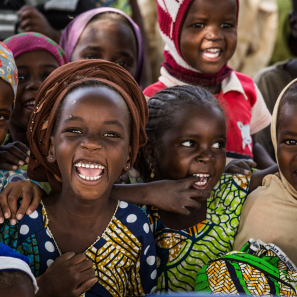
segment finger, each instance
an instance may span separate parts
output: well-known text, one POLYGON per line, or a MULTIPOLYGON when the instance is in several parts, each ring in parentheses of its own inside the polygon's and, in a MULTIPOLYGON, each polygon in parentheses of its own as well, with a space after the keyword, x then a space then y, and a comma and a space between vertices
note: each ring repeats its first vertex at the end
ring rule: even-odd
POLYGON ((74 291, 75 295, 75 296, 79 296, 81 295, 89 289, 98 282, 98 278, 94 277, 80 284, 76 290, 74 291))
POLYGON ((9 171, 14 171, 18 169, 18 166, 16 165, 14 165, 10 163, 4 162, 0 162, 0 169, 6 170, 9 171))
POLYGON ((23 198, 20 206, 18 210, 17 211, 16 216, 17 220, 21 220, 28 209, 29 206, 32 199, 33 193, 31 190, 26 188, 27 189, 24 189, 22 194, 23 198))
POLYGON ((210 191, 194 189, 190 189, 185 192, 185 195, 186 193, 187 197, 190 197, 196 200, 197 201, 202 201, 206 200, 211 196, 211 192, 210 191))
POLYGON ((188 177, 182 180, 184 185, 185 185, 186 188, 189 188, 190 187, 197 182, 200 181, 200 177, 195 176, 192 176, 188 177))
POLYGON ((236 174, 246 175, 247 176, 251 174, 250 168, 245 164, 247 168, 247 169, 239 167, 235 165, 230 166, 228 170, 229 173, 236 174))
POLYGON ((30 155, 30 151, 27 147, 27 146, 19 142, 15 142, 11 147, 11 149, 9 149, 10 152, 21 159, 22 160, 26 162, 27 158, 28 160, 30 155))
MULTIPOLYGON (((24 161, 20 160, 20 158, 13 153, 17 150, 14 150, 10 148, 9 150, 11 150, 14 152, 9 151, 5 151, 1 152, 1 157, 2 163, 11 163, 11 164, 19 166, 19 165, 23 166, 25 163, 24 161), (20 162, 21 161, 23 162, 20 162)), ((26 159, 25 157, 24 159, 26 159)))
POLYGON ((75 271, 80 272, 86 271, 90 269, 92 269, 93 265, 93 262, 90 260, 85 260, 75 265, 74 266, 75 271))
POLYGON ((29 7, 22 8, 24 9, 19 10, 19 12, 18 12, 20 20, 27 19, 25 18, 30 18, 34 17, 35 13, 36 13, 36 9, 32 8, 34 7, 32 7, 27 6, 29 7))
POLYGON ((201 208, 201 202, 191 198, 186 199, 184 201, 184 205, 182 206, 189 208, 193 208, 197 209, 201 208))
POLYGON ((0 224, 4 223, 4 214, 3 214, 1 206, 0 207, 0 224))
POLYGON ((87 258, 85 254, 78 254, 74 256, 71 260, 72 264, 75 265, 76 265, 82 262, 87 260, 87 258))
POLYGON ((32 27, 33 25, 32 19, 31 18, 27 18, 25 19, 22 21, 21 21, 20 25, 20 29, 25 30, 25 28, 32 27))
POLYGON ((55 262, 63 262, 71 260, 75 255, 75 253, 73 252, 68 252, 64 254, 57 258, 56 258, 55 262))
POLYGON ((13 182, 13 187, 7 197, 8 205, 9 208, 11 213, 10 220, 10 224, 15 225, 16 223, 17 202, 22 192, 22 186, 15 185, 13 182))
POLYGON ((0 194, 0 203, 3 214, 5 218, 5 219, 9 219, 11 214, 8 205, 8 196, 13 186, 13 183, 8 183, 7 185, 0 194))
POLYGON ((41 199, 43 195, 43 191, 40 187, 33 183, 32 182, 34 190, 33 193, 33 199, 26 213, 29 215, 35 211, 38 207, 40 203, 41 199))

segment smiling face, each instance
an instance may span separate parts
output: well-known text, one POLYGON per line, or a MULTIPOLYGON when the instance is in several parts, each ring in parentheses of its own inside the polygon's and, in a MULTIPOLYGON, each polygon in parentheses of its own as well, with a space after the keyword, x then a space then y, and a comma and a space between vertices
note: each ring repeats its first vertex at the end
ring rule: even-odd
POLYGON ((236 0, 195 0, 190 7, 182 28, 180 42, 180 48, 182 56, 189 65, 203 73, 213 74, 219 72, 222 68, 231 58, 235 51, 237 43, 237 11, 238 9, 236 0))
POLYGON ((125 25, 108 20, 101 20, 99 19, 88 24, 83 32, 71 57, 71 61, 77 61, 87 59, 101 59, 115 63, 121 66, 129 72, 134 78, 137 70, 137 48, 136 39, 132 30, 128 25, 125 25))
POLYGON ((8 129, 10 123, 11 113, 12 113, 13 101, 14 96, 12 88, 9 83, 0 78, 0 145, 4 142, 8 129))
POLYGON ((58 62, 55 57, 48 52, 43 50, 39 51, 35 51, 24 53, 16 58, 16 64, 18 68, 19 82, 17 92, 16 105, 11 120, 11 124, 19 129, 26 131, 31 114, 34 107, 35 99, 38 90, 41 85, 46 78, 56 69, 60 66, 58 62))
POLYGON ((277 133, 277 154, 279 165, 280 170, 288 182, 297 190, 297 121, 296 116, 297 108, 296 104, 285 103, 281 108, 281 112, 279 116, 279 125, 277 133))
POLYGON ((61 172, 63 188, 68 187, 71 192, 85 199, 94 199, 110 192, 112 186, 123 170, 128 171, 127 166, 130 167, 129 155, 130 151, 129 141, 130 135, 130 121, 128 108, 123 98, 116 92, 105 86, 85 86, 71 92, 64 100, 61 109, 61 113, 55 128, 54 134, 51 138, 52 144, 49 154, 48 161, 57 163, 61 172))
POLYGON ((192 105, 174 114, 174 122, 169 130, 165 132, 155 149, 155 161, 157 165, 155 172, 157 180, 168 179, 178 180, 195 175, 200 176, 200 181, 192 186, 195 188, 211 191, 220 178, 225 168, 226 158, 225 146, 226 142, 226 125, 223 113, 218 108, 192 105))

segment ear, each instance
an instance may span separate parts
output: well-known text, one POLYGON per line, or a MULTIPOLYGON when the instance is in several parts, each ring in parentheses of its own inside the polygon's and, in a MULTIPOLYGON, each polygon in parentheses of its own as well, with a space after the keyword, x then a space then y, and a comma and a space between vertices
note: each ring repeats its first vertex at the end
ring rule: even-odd
POLYGON ((289 23, 291 31, 291 35, 295 38, 297 38, 297 15, 293 12, 292 11, 289 15, 289 23))
POLYGON ((47 160, 50 163, 54 163, 56 162, 56 158, 54 146, 54 138, 52 135, 50 139, 51 143, 50 141, 50 146, 48 155, 47 160))
POLYGON ((132 150, 130 145, 129 147, 127 157, 127 159, 124 166, 123 170, 124 172, 128 172, 131 168, 131 152, 132 150))
POLYGON ((156 159, 157 154, 156 147, 154 143, 149 139, 148 138, 146 146, 144 148, 144 156, 147 163, 151 165, 152 163, 153 167, 156 167, 157 165, 157 157, 156 159))

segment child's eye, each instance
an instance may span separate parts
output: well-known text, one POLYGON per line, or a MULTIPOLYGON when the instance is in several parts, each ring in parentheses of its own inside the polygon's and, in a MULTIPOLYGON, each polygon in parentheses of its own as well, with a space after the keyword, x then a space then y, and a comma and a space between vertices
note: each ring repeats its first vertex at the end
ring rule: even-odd
POLYGON ((233 28, 233 25, 231 24, 229 24, 225 23, 227 24, 223 24, 222 23, 221 28, 229 29, 227 28, 233 28))
POLYGON ((0 121, 7 120, 8 120, 7 116, 1 115, 0 116, 0 121))
POLYGON ((27 75, 21 74, 19 72, 18 77, 19 81, 21 81, 26 79, 29 77, 27 75))
POLYGON ((224 144, 220 142, 218 142, 214 144, 213 145, 212 147, 216 149, 219 149, 224 148, 224 144))
POLYGON ((285 141, 286 144, 289 145, 297 145, 297 141, 295 140, 290 139, 290 140, 285 141))
POLYGON ((197 28, 205 28, 206 27, 205 24, 201 23, 197 23, 193 25, 192 26, 192 27, 197 28))
POLYGON ((122 61, 116 63, 118 64, 118 65, 124 68, 128 66, 126 62, 122 61))
POLYGON ((80 134, 82 133, 80 130, 76 129, 72 128, 74 129, 69 129, 65 132, 75 133, 80 134))
POLYGON ((185 141, 180 144, 183 146, 188 147, 192 147, 194 144, 194 142, 192 141, 185 141))
POLYGON ((52 73, 47 73, 43 75, 42 78, 44 80, 52 73))
POLYGON ((106 133, 105 132, 104 137, 117 138, 119 137, 117 134, 113 133, 106 133))
POLYGON ((97 57, 93 55, 87 55, 86 54, 85 59, 97 59, 97 57))

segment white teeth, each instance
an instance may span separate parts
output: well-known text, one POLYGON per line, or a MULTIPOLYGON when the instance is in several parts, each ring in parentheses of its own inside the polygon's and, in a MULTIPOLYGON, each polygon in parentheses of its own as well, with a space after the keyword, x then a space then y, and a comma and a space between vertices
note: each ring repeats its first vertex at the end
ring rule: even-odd
POLYGON ((219 57, 220 53, 210 54, 212 53, 203 53, 203 55, 209 58, 215 58, 219 57))
POLYGON ((79 174, 77 175, 81 176, 79 177, 85 180, 89 180, 94 181, 98 180, 103 176, 101 175, 102 176, 91 177, 87 177, 83 175, 79 174))
POLYGON ((78 162, 80 163, 77 163, 73 166, 79 167, 88 168, 95 169, 93 168, 100 169, 104 170, 105 168, 104 166, 95 164, 84 163, 78 162))
POLYGON ((216 48, 211 48, 209 49, 206 50, 210 52, 216 53, 220 52, 220 49, 216 48))
POLYGON ((201 186, 202 186, 206 184, 207 182, 207 180, 203 182, 198 182, 194 184, 201 186))
POLYGON ((36 104, 35 103, 35 101, 33 100, 31 101, 29 101, 25 103, 25 106, 32 105, 36 104))
POLYGON ((203 174, 193 174, 193 176, 198 177, 208 177, 211 175, 203 174))

